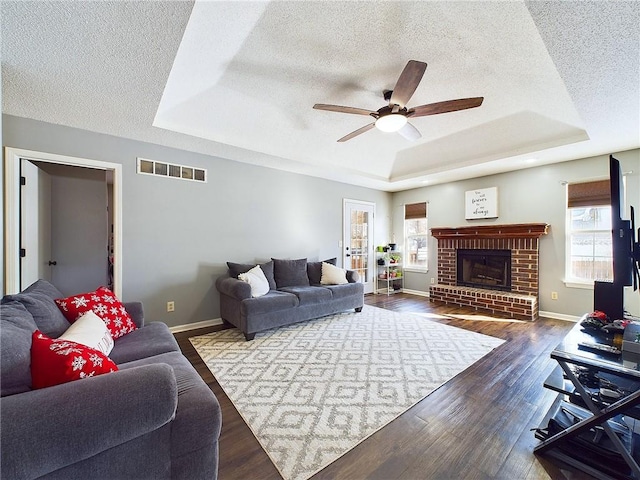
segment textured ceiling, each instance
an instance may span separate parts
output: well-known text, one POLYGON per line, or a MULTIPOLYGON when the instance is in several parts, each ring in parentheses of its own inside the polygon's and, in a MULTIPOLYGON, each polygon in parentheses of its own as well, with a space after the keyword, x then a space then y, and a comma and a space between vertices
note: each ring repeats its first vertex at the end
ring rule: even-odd
POLYGON ((640 147, 640 2, 436 2, 306 2, 156 2, 30 2, 1 1, 3 113, 170 146, 221 157, 391 191, 539 165, 640 147), (481 108, 411 119, 423 136, 415 142, 374 129, 342 144, 335 140, 372 121, 364 116, 313 110, 314 103, 328 103, 376 110, 384 105, 382 90, 391 89, 409 59, 427 62, 427 70, 408 106, 466 97, 484 96, 481 108))

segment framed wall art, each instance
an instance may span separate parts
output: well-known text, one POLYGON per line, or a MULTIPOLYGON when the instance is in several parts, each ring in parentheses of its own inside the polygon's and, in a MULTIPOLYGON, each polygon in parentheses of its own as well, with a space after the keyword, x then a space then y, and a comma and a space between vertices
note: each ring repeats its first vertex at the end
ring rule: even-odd
POLYGON ((479 189, 467 191, 465 193, 465 219, 469 220, 478 219, 498 218, 498 194, 497 187, 490 187, 492 188, 479 189))

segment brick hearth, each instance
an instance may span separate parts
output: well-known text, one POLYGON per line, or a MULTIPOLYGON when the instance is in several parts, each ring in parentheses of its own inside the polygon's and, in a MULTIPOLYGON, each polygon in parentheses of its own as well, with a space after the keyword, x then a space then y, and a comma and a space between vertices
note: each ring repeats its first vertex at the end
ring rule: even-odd
POLYGON ((538 271, 539 259, 539 238, 548 232, 548 224, 516 224, 450 228, 431 228, 432 235, 438 239, 438 284, 430 286, 430 299, 470 307, 495 313, 507 314, 515 318, 533 320, 537 319, 539 310, 538 301, 539 279, 538 271), (511 249, 511 292, 460 286, 456 285, 456 249, 511 249))

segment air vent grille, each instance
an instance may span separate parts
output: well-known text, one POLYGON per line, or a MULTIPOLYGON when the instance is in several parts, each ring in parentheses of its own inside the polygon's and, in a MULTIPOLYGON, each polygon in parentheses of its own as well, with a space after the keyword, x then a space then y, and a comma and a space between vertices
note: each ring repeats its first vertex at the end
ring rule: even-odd
POLYGON ((137 173, 147 175, 151 175, 184 180, 207 183, 207 170, 190 166, 174 164, 166 162, 158 161, 137 157, 137 173))

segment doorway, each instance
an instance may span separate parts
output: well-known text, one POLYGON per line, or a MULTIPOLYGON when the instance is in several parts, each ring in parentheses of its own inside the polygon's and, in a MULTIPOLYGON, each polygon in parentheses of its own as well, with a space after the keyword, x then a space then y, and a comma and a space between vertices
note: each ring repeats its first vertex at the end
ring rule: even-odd
MULTIPOLYGON (((111 260, 113 290, 117 297, 122 297, 122 229, 121 192, 122 168, 120 164, 11 148, 5 148, 5 275, 5 294, 16 293, 21 290, 21 251, 24 247, 24 240, 21 236, 22 227, 21 222, 21 177, 20 173, 22 160, 27 160, 40 165, 47 164, 62 166, 82 167, 96 171, 102 171, 103 178, 110 178, 112 182, 109 189, 110 201, 110 210, 109 214, 112 227, 112 235, 109 248, 112 253, 111 260)), ((40 248, 38 244, 30 248, 40 248)))
POLYGON ((357 271, 364 286, 364 293, 372 293, 374 289, 375 274, 374 247, 374 231, 375 203, 343 199, 343 217, 344 221, 343 232, 343 264, 344 268, 357 271))

